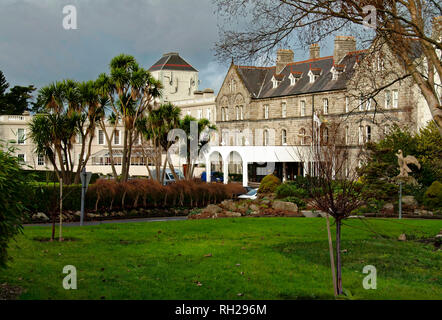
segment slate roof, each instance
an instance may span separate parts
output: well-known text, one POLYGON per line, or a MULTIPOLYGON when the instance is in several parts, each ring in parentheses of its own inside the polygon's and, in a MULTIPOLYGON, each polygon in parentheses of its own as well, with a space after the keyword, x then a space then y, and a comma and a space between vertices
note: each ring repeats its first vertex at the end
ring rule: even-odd
POLYGON ((186 71, 190 71, 197 72, 197 70, 188 63, 181 57, 180 57, 178 53, 173 52, 171 53, 167 53, 162 56, 157 62, 153 64, 149 70, 150 71, 167 70, 186 71))
POLYGON ((339 75, 337 80, 332 80, 332 75, 331 70, 334 65, 334 61, 333 56, 326 57, 291 63, 286 66, 278 77, 283 79, 279 84, 277 88, 274 88, 271 80, 275 73, 276 67, 265 67, 235 66, 238 73, 247 88, 254 98, 259 99, 304 94, 308 94, 317 92, 341 90, 346 88, 346 84, 353 74, 355 63, 361 60, 365 51, 356 51, 349 53, 340 61, 338 70, 343 72, 339 75), (308 74, 311 69, 314 74, 319 74, 317 79, 311 84, 308 74), (298 80, 295 85, 291 86, 291 82, 289 77, 290 73, 297 77, 301 76, 298 80), (317 71, 321 71, 320 75, 317 71))

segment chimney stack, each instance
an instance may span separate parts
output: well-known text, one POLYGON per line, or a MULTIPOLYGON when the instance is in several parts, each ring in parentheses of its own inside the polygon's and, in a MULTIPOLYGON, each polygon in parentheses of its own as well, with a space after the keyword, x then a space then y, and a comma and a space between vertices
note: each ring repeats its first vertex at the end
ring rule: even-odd
POLYGON ((294 54, 292 50, 286 49, 280 49, 277 51, 276 70, 276 74, 280 74, 282 72, 286 65, 294 61, 294 54))
POLYGON ((320 58, 320 48, 318 43, 317 43, 310 45, 310 59, 316 59, 320 58))
POLYGON ((352 36, 336 36, 334 43, 334 53, 333 55, 335 64, 339 64, 341 61, 349 52, 356 51, 356 41, 354 37, 352 36))

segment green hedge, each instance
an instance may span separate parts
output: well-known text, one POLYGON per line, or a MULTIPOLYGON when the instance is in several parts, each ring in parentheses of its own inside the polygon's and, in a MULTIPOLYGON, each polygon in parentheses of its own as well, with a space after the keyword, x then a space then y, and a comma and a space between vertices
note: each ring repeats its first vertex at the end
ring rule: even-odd
MULTIPOLYGON (((57 182, 59 181, 54 171, 36 170, 22 170, 23 174, 26 176, 32 176, 32 179, 38 182, 45 182, 50 183, 57 182)), ((91 179, 90 183, 92 184, 96 182, 100 177, 100 174, 96 173, 92 173, 91 179)), ((72 176, 73 178, 75 174, 73 172, 72 176)))
POLYGON ((424 199, 423 200, 425 205, 429 207, 429 208, 438 209, 442 208, 442 184, 438 181, 434 181, 431 186, 427 189, 424 195, 424 199))

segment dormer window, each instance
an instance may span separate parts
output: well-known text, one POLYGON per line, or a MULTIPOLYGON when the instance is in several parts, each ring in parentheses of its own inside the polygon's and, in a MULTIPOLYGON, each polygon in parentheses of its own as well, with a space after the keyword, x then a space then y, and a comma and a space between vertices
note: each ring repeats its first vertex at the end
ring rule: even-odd
POLYGON ((345 71, 345 66, 343 65, 334 65, 331 70, 332 76, 332 80, 337 80, 340 74, 345 71))
POLYGON ((273 85, 273 89, 277 88, 284 78, 284 75, 280 74, 274 74, 271 80, 273 85))
POLYGON ((291 72, 289 76, 290 84, 290 86, 293 86, 298 82, 302 75, 302 72, 291 72))
POLYGON ((321 74, 322 70, 318 68, 311 68, 309 71, 308 75, 310 80, 309 81, 310 83, 314 83, 319 77, 321 74))

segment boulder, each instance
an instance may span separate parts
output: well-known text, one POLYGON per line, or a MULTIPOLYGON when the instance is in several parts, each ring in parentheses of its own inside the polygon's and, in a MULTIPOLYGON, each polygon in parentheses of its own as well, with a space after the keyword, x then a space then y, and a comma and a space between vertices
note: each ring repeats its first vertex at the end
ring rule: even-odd
POLYGON ((415 209, 414 212, 415 215, 420 216, 433 216, 433 212, 427 210, 421 209, 415 209))
POLYGON ((72 213, 74 214, 72 215, 79 217, 81 216, 81 211, 76 211, 72 213))
POLYGON ((259 206, 255 204, 251 204, 249 207, 249 209, 253 211, 254 212, 259 212, 259 206))
POLYGON ((418 207, 418 204, 416 200, 413 196, 407 195, 402 197, 402 203, 403 207, 407 208, 414 209, 418 207))
POLYGON ((236 209, 236 205, 233 200, 225 200, 221 202, 220 206, 227 210, 234 211, 236 209))
POLYGON ((386 203, 383 207, 381 211, 386 214, 394 214, 394 205, 391 203, 386 203))
POLYGON ((229 212, 227 212, 224 214, 228 217, 240 217, 242 216, 241 213, 228 211, 229 212))
POLYGON ((210 204, 212 205, 208 205, 203 211, 203 213, 207 213, 213 215, 217 214, 218 213, 222 212, 222 208, 217 205, 216 205, 210 204))
POLYGON ((305 211, 301 211, 301 212, 304 217, 311 218, 319 217, 321 215, 317 212, 309 211, 303 210, 305 211))
POLYGON ((298 210, 298 208, 296 204, 290 202, 278 201, 274 201, 272 205, 272 208, 276 210, 286 211, 291 212, 297 212, 298 210))
POLYGON ((43 221, 49 221, 49 219, 46 214, 42 213, 43 212, 39 212, 33 215, 32 216, 32 220, 43 221))

